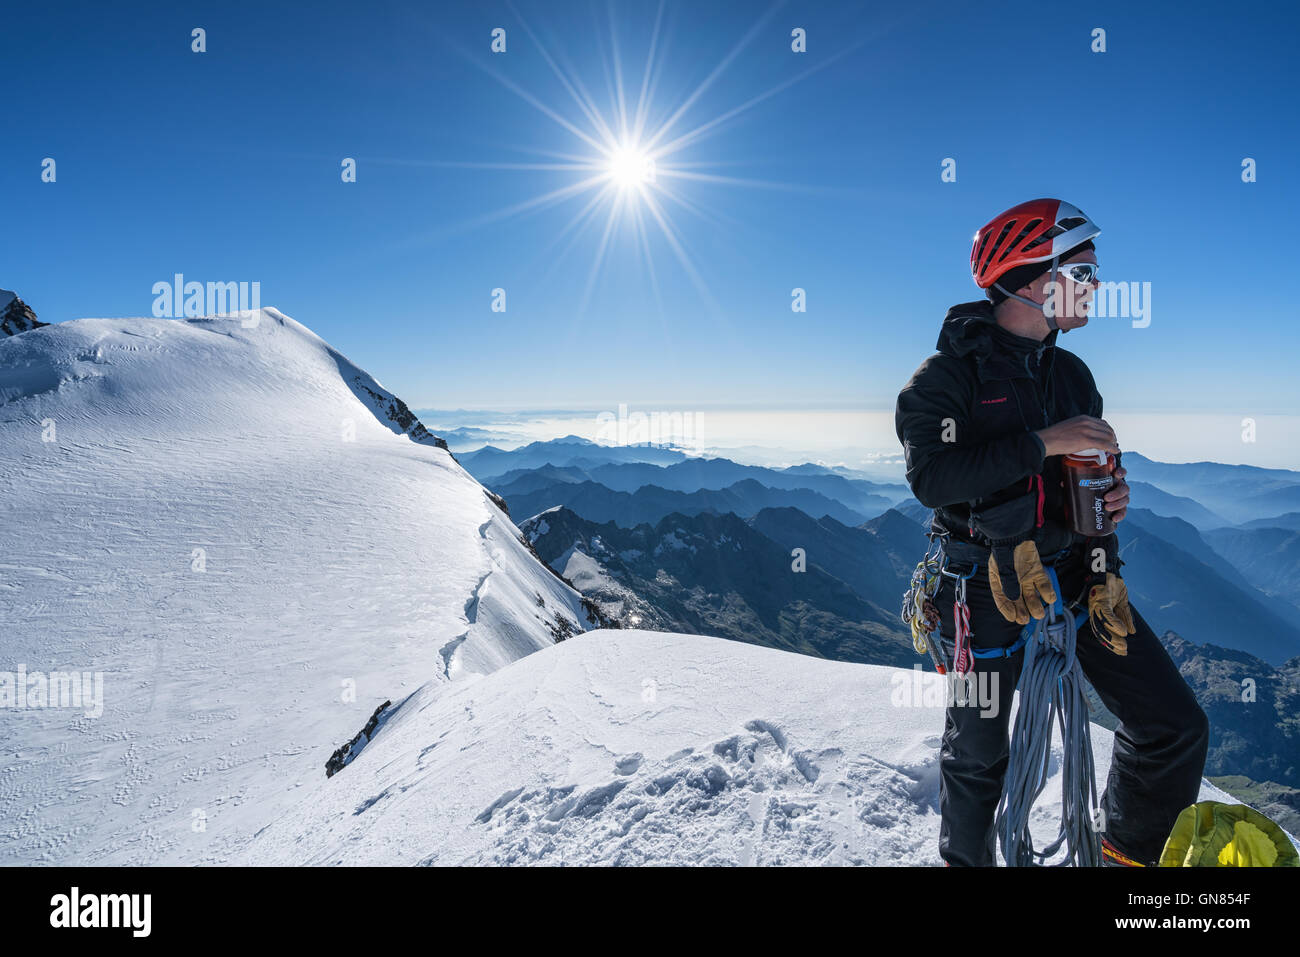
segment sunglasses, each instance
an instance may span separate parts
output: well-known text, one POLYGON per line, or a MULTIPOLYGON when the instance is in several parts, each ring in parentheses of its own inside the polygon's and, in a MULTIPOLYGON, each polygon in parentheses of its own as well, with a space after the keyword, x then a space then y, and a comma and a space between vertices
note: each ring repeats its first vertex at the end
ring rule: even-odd
POLYGON ((1059 266, 1059 272, 1079 284, 1090 284, 1095 280, 1099 272, 1099 264, 1091 263, 1072 263, 1059 266))

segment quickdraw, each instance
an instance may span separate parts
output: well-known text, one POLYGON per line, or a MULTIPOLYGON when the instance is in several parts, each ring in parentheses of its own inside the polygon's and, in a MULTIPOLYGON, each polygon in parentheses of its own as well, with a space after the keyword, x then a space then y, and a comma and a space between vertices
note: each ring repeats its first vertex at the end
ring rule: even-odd
POLYGON ((938 673, 944 675, 948 673, 948 664, 940 646, 939 635, 941 616, 934 600, 944 576, 954 579, 955 598, 953 611, 956 634, 953 668, 959 675, 971 671, 974 652, 971 646, 970 610, 966 600, 966 583, 975 573, 978 565, 963 574, 950 570, 943 546, 948 534, 931 529, 927 531, 928 545, 924 556, 913 572, 908 590, 903 595, 901 620, 910 627, 915 651, 919 654, 928 653, 938 673))
POLYGON ((912 574, 908 590, 904 593, 901 616, 902 622, 910 627, 915 651, 919 654, 929 654, 939 674, 946 674, 947 670, 937 639, 933 637, 940 627, 940 614, 933 600, 939 588, 946 561, 943 551, 941 533, 932 530, 926 533, 929 540, 925 554, 912 574), (935 538, 940 538, 938 545, 935 538))
MULTIPOLYGON (((954 666, 957 674, 963 675, 969 672, 972 666, 970 642, 971 632, 969 607, 966 602, 966 582, 975 573, 973 568, 966 576, 955 575, 955 598, 953 608, 953 618, 955 630, 954 666)), ((945 570, 944 574, 952 574, 945 570)))

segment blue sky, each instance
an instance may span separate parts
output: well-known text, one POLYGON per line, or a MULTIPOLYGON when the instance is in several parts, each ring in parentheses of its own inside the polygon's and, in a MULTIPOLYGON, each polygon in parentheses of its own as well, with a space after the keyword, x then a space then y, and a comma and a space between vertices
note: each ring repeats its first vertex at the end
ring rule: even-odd
POLYGON ((525 215, 491 216, 591 174, 496 166, 557 162, 537 151, 590 155, 593 149, 492 76, 503 77, 573 124, 590 128, 542 52, 585 87, 606 120, 617 116, 606 80, 616 47, 630 101, 635 102, 655 25, 656 3, 546 3, 259 4, 11 5, 1 34, 6 128, 0 178, 6 229, 0 243, 0 287, 15 289, 46 320, 150 314, 155 281, 260 281, 263 301, 304 322, 416 407, 614 408, 631 405, 886 409, 933 344, 947 307, 979 297, 967 270, 970 236, 997 211, 1030 197, 1055 194, 1080 206, 1101 225, 1102 278, 1153 283, 1150 327, 1099 318, 1060 342, 1090 363, 1110 411, 1202 410, 1241 416, 1300 413, 1295 374, 1297 253, 1296 11, 1289 4, 1216 14, 1195 5, 948 3, 879 8, 859 3, 668 2, 658 40, 659 75, 647 128, 663 123, 734 52, 664 140, 692 130, 777 87, 777 91, 658 164, 767 185, 672 179, 683 204, 660 198, 698 282, 655 227, 648 232, 653 281, 624 209, 586 296, 606 220, 565 232, 592 193, 525 215), (340 182, 342 157, 358 159, 358 182, 340 182), (507 53, 490 53, 492 28, 507 29, 507 53), (207 53, 191 53, 191 27, 207 30, 207 53), (791 288, 807 290, 808 312, 791 313, 791 288), (1258 161, 1258 183, 1241 182, 1242 158, 1258 161), (1107 53, 1090 52, 1092 28, 1107 30, 1107 53), (790 51, 792 28, 806 29, 808 53, 790 51), (57 183, 40 182, 40 162, 57 159, 57 183), (957 159, 957 182, 939 181, 944 157, 957 159), (507 312, 490 311, 495 287, 506 288, 507 312))

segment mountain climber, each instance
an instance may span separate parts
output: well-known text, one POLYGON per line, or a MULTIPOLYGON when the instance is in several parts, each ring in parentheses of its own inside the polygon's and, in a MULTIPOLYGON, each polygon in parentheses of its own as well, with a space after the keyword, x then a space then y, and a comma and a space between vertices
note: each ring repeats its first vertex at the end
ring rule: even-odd
MULTIPOLYGON (((1066 517, 1062 456, 1092 448, 1122 454, 1092 376, 1082 359, 1056 345, 1058 334, 1085 326, 1097 283, 1096 224, 1068 202, 1039 198, 999 214, 976 234, 970 258, 973 278, 989 299, 952 306, 943 322, 935 354, 922 363, 897 397, 896 430, 905 452, 907 480, 916 498, 932 511, 931 528, 941 537, 950 568, 972 572, 965 591, 972 649, 1010 648, 1028 621, 1057 599, 1042 566, 1054 566, 1066 604, 1090 614, 1078 633, 1076 656, 1101 700, 1120 721, 1098 821, 1106 863, 1154 866, 1180 811, 1197 801, 1208 745, 1208 718, 1150 626, 1130 605, 1120 570, 1117 533, 1091 539, 1072 530, 1066 517)), ((1009 758, 1008 720, 1024 652, 973 659, 975 671, 994 670, 1000 702, 996 710, 949 704, 942 739, 940 856, 951 866, 992 866, 995 862, 994 819, 1009 758)), ((933 601, 940 614, 940 633, 950 657, 956 634, 953 579, 945 574, 933 601)), ((1105 507, 1116 523, 1124 519, 1131 494, 1119 465, 1105 507)))

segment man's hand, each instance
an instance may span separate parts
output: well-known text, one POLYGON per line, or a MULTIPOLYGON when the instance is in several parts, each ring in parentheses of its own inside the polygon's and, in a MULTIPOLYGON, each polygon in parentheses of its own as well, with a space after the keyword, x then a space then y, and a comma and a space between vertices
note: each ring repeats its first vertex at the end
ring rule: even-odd
POLYGON ((1122 521, 1126 514, 1130 496, 1130 490, 1124 478, 1128 471, 1121 466, 1117 466, 1114 472, 1115 484, 1104 496, 1105 508, 1115 523, 1122 521))
POLYGON ((1118 455, 1120 451, 1113 428, 1103 419, 1085 415, 1080 415, 1040 430, 1035 433, 1044 444, 1046 456, 1070 454, 1088 448, 1096 448, 1118 455))

